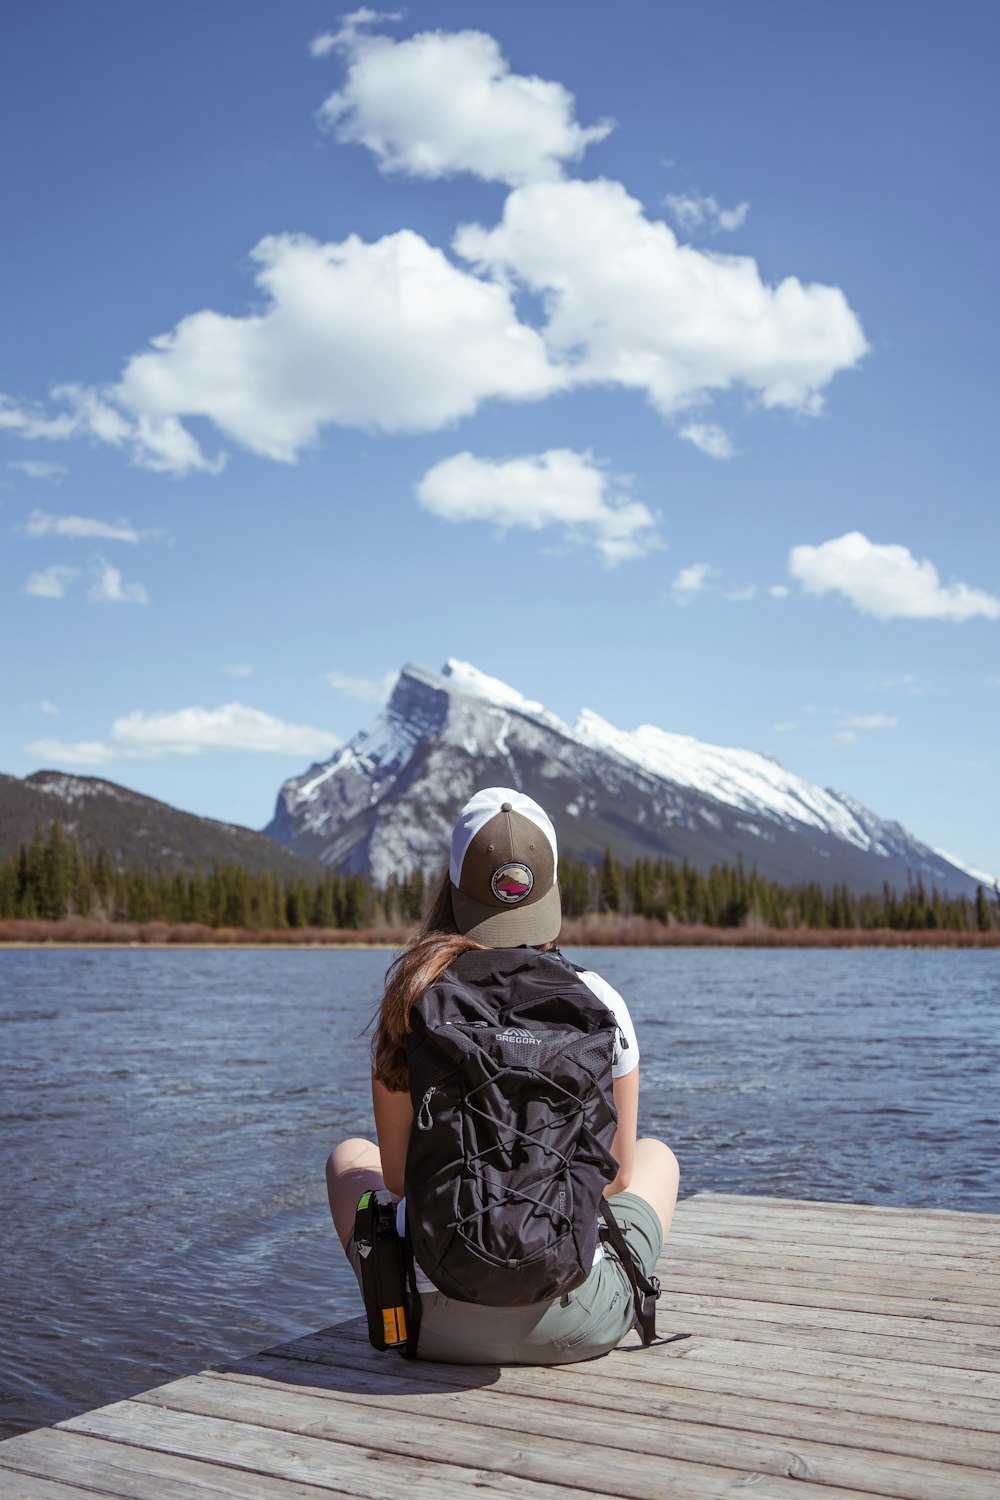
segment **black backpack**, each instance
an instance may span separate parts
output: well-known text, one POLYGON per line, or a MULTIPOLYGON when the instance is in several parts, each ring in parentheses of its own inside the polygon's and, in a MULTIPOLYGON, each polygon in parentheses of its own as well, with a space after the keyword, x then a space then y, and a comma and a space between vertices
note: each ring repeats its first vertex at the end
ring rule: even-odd
POLYGON ((591 1271, 599 1238, 608 1238, 628 1271, 636 1302, 636 1321, 645 1344, 652 1341, 658 1281, 644 1277, 601 1194, 619 1166, 609 1152, 618 1120, 612 1094, 612 1060, 618 1026, 614 1016, 559 953, 520 948, 464 952, 412 1006, 407 1048, 414 1121, 405 1167, 407 1249, 441 1293, 456 1300, 495 1306, 535 1304, 553 1299, 582 1284, 591 1271))

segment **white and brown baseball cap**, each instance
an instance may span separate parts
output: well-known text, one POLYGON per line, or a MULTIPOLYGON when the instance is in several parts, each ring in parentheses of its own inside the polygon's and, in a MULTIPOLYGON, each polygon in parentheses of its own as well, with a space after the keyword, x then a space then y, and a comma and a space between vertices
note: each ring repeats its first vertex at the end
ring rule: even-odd
POLYGON ((458 931, 489 947, 538 946, 557 939, 561 924, 561 906, 557 878, 557 847, 555 831, 546 813, 533 799, 513 789, 493 787, 478 791, 461 809, 452 836, 450 866, 452 905, 458 931))

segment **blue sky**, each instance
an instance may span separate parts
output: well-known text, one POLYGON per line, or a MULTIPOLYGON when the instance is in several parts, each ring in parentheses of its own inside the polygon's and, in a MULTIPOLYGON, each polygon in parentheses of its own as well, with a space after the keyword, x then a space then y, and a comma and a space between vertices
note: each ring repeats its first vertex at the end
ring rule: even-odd
POLYGON ((0 285, 0 484, 5 652, 0 768, 17 776, 51 765, 109 777, 196 812, 261 827, 280 785, 366 722, 394 669, 463 657, 571 720, 586 705, 625 729, 647 722, 718 743, 768 751, 797 773, 850 794, 973 865, 1000 872, 995 750, 1000 702, 1000 571, 991 432, 996 375, 996 11, 985 5, 783 3, 412 5, 397 19, 347 18, 331 5, 219 0, 203 7, 39 0, 0 21, 0 165, 6 273, 0 285))

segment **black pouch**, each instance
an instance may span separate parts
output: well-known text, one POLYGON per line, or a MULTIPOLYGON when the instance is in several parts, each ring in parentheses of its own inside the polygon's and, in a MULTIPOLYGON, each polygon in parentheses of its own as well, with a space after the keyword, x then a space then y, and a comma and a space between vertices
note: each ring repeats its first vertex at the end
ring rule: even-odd
POLYGON ((388 1189, 365 1192, 359 1202, 355 1218, 354 1241, 360 1258, 362 1287, 368 1325, 369 1342, 379 1351, 393 1348, 403 1352, 408 1340, 406 1308, 406 1275, 403 1242, 396 1229, 396 1205, 388 1189))

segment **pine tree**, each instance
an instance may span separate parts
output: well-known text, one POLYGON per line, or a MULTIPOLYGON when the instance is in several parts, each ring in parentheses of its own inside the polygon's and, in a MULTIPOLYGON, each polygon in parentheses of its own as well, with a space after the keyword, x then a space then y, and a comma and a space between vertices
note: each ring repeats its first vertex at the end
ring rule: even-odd
POLYGON ((981 932, 991 931, 992 925, 991 914, 983 885, 980 883, 977 887, 975 901, 975 913, 976 929, 981 932))

